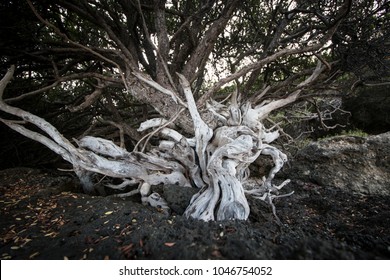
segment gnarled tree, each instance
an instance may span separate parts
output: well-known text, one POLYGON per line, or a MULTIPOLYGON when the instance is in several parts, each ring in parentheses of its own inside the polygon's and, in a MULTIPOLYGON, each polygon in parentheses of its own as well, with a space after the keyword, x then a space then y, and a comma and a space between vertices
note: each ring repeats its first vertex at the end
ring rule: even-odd
POLYGON ((185 212, 186 216, 204 220, 247 219, 250 209, 245 195, 251 195, 271 203, 288 180, 277 186, 271 182, 287 160, 286 154, 270 144, 280 136, 277 127, 266 128, 264 121, 270 113, 295 101, 304 93, 310 93, 316 85, 331 87, 334 79, 328 79, 329 75, 337 74, 330 56, 330 42, 337 29, 350 10, 352 1, 247 1, 229 0, 225 1, 205 0, 194 1, 134 0, 100 1, 96 0, 38 1, 27 0, 23 3, 3 4, 19 10, 25 16, 14 24, 18 33, 3 43, 2 50, 6 55, 0 62, 9 69, 0 82, 0 109, 5 113, 0 120, 14 130, 46 146, 72 165, 87 192, 94 192, 93 174, 97 173, 109 177, 122 179, 119 184, 108 186, 118 189, 133 186, 133 190, 125 195, 140 193, 143 201, 155 206, 166 207, 164 199, 155 193, 150 194, 152 185, 169 184, 200 188, 185 212), (68 138, 45 118, 20 108, 16 103, 38 99, 57 105, 55 116, 59 126, 70 116, 87 120, 90 126, 68 138), (250 177, 248 166, 261 156, 271 157, 275 166, 258 181, 250 177), (115 133, 102 127, 114 127, 115 133), (27 83, 30 90, 23 87, 27 83))

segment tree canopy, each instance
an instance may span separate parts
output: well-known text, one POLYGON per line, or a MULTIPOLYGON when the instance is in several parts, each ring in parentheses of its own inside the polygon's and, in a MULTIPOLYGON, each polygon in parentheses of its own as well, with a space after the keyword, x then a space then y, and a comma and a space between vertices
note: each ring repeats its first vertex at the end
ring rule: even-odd
MULTIPOLYGON (((2 31, 1 54, 2 74, 12 64, 16 64, 17 90, 10 89, 4 98, 14 102, 35 96, 30 102, 45 99, 67 118, 69 112, 84 112, 86 123, 97 117, 119 123, 127 123, 130 113, 133 124, 145 118, 146 109, 140 104, 148 104, 168 118, 176 112, 174 104, 167 104, 163 94, 159 92, 147 97, 136 90, 129 92, 129 84, 138 82, 132 73, 136 72, 145 74, 164 87, 175 89, 180 88, 176 72, 183 74, 191 83, 199 105, 204 105, 206 100, 234 80, 244 99, 254 97, 267 86, 273 87, 266 94, 276 99, 289 93, 289 86, 308 74, 315 65, 316 56, 326 61, 331 76, 336 73, 341 76, 340 71, 352 70, 360 77, 365 65, 382 78, 388 70, 388 14, 389 4, 385 1, 260 1, 139 1, 6 1, 1 4, 2 31)), ((126 125, 127 134, 138 140, 139 135, 131 129, 132 125, 126 125)))

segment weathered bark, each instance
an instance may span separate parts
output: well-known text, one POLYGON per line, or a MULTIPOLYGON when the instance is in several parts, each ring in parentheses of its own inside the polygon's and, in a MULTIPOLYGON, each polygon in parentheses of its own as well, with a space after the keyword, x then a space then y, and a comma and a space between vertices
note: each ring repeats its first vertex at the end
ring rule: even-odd
POLYGON ((37 18, 37 46, 31 51, 23 48, 3 61, 28 61, 33 58, 32 69, 20 69, 22 82, 27 71, 44 76, 41 88, 28 92, 22 91, 3 101, 2 94, 13 73, 12 67, 0 82, 0 110, 11 115, 11 119, 0 119, 6 125, 22 134, 43 144, 72 164, 87 193, 95 192, 97 175, 122 179, 118 184, 104 183, 108 187, 118 190, 129 190, 120 197, 140 194, 143 202, 165 209, 167 205, 159 194, 151 193, 152 185, 169 184, 198 188, 200 192, 193 197, 185 213, 187 217, 205 220, 247 219, 250 209, 245 195, 252 195, 273 205, 272 200, 279 196, 278 192, 288 181, 276 187, 272 182, 288 158, 271 143, 279 137, 279 130, 265 128, 263 122, 270 113, 295 101, 324 71, 332 66, 321 55, 321 51, 334 34, 342 18, 348 13, 352 1, 346 0, 327 11, 328 18, 322 15, 315 4, 296 3, 296 6, 285 3, 269 3, 252 14, 251 8, 256 8, 255 3, 242 3, 238 0, 216 1, 134 1, 120 0, 108 3, 104 1, 46 1, 37 3, 27 0, 28 5, 37 18), (67 88, 66 81, 76 86, 77 82, 88 85, 83 90, 71 92, 62 108, 80 115, 88 108, 92 108, 91 118, 116 127, 119 131, 113 137, 120 140, 120 146, 103 138, 87 136, 92 129, 88 129, 79 139, 70 141, 45 119, 10 105, 19 100, 59 87, 67 88), (298 58, 307 55, 316 56, 320 61, 315 69, 287 74, 288 78, 268 78, 268 68, 277 73, 285 62, 289 65, 298 58), (275 166, 259 180, 250 179, 249 166, 259 157, 272 157, 275 166), (214 60, 230 68, 229 73, 211 85, 203 84, 207 70, 214 60), (236 82, 236 91, 223 101, 212 100, 220 90, 231 82, 236 82), (135 147, 132 151, 125 149, 125 134, 135 147), (91 28, 97 31, 92 38, 84 38, 91 28), (260 94, 255 92, 260 79, 262 88, 260 94), (241 29, 243 35, 233 34, 236 27, 241 29), (137 132, 134 127, 141 122, 137 132), (78 26, 80 30, 74 30, 73 26, 78 26), (313 20, 306 21, 312 14, 313 20))
POLYGON ((166 185, 175 184, 184 187, 195 187, 201 190, 193 197, 185 213, 187 217, 206 220, 247 219, 250 211, 245 194, 250 194, 271 204, 273 198, 278 197, 274 192, 280 190, 288 181, 278 186, 272 185, 272 180, 287 160, 286 155, 269 144, 279 136, 278 131, 268 131, 261 122, 270 112, 295 101, 303 87, 317 78, 324 68, 320 62, 311 76, 299 84, 296 91, 286 98, 263 103, 254 107, 248 102, 240 106, 237 99, 237 93, 233 94, 228 105, 210 101, 208 108, 218 126, 211 126, 202 119, 194 100, 189 82, 182 74, 178 75, 186 100, 182 101, 177 93, 167 89, 139 74, 135 74, 140 80, 164 95, 164 102, 174 102, 178 111, 175 117, 168 120, 161 118, 148 120, 140 125, 139 131, 152 130, 148 137, 141 139, 147 142, 151 135, 158 135, 160 139, 159 145, 145 151, 146 144, 141 150, 136 149, 130 152, 108 140, 96 137, 87 136, 75 141, 77 147, 61 135, 59 131, 45 120, 21 109, 6 104, 2 98, 6 85, 12 78, 14 67, 11 67, 0 83, 0 110, 24 120, 22 121, 0 119, 3 123, 22 134, 43 144, 72 164, 75 172, 79 177, 87 193, 94 192, 93 174, 97 173, 110 177, 124 179, 121 184, 107 186, 116 189, 122 189, 128 186, 136 186, 135 190, 119 195, 123 197, 137 193, 141 194, 143 202, 166 210, 167 204, 159 194, 154 193, 150 194, 151 186, 162 184, 166 185), (262 155, 271 157, 275 165, 264 179, 261 184, 254 184, 249 178, 249 165, 262 155), (188 108, 194 138, 187 138, 170 126, 188 108), (40 129, 42 133, 35 132, 24 127, 25 122, 32 124, 40 129))

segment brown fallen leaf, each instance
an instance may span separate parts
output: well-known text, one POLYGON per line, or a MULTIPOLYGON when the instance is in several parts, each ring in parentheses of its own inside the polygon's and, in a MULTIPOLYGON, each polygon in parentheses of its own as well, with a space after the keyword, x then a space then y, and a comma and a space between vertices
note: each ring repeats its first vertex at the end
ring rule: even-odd
POLYGON ((58 234, 58 232, 53 232, 55 231, 51 232, 50 232, 44 235, 46 237, 56 237, 58 234))
POLYGON ((33 259, 34 258, 40 254, 39 252, 36 252, 32 254, 29 256, 29 259, 33 259))
POLYGON ((213 250, 211 253, 211 255, 217 258, 221 258, 222 256, 221 252, 218 250, 213 250))
POLYGON ((134 244, 131 244, 127 245, 119 247, 119 249, 122 253, 123 254, 128 257, 129 255, 130 257, 130 254, 134 246, 134 244))

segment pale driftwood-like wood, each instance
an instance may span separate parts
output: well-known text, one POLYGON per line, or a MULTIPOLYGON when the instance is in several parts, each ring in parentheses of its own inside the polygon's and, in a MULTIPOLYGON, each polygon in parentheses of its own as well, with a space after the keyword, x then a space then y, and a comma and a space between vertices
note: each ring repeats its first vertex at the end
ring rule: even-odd
POLYGON ((80 179, 86 193, 93 193, 97 190, 93 175, 97 173, 107 177, 121 178, 122 182, 116 185, 109 183, 105 186, 118 190, 123 190, 129 187, 134 189, 117 196, 125 197, 140 193, 143 203, 163 209, 169 208, 166 202, 158 193, 151 193, 152 186, 163 184, 199 188, 200 190, 191 200, 185 212, 185 216, 206 221, 213 220, 248 219, 250 210, 246 195, 252 195, 269 203, 276 214, 272 200, 284 196, 277 193, 289 180, 278 186, 273 185, 272 181, 288 159, 286 155, 269 144, 279 137, 278 130, 266 129, 262 121, 269 113, 296 100, 302 88, 317 78, 324 68, 320 63, 311 76, 299 84, 297 90, 284 99, 270 100, 254 107, 249 103, 239 104, 237 92, 231 96, 229 104, 224 104, 228 99, 222 102, 210 101, 207 108, 213 115, 219 125, 215 127, 208 126, 199 113, 188 81, 183 75, 178 74, 186 100, 184 105, 178 94, 164 88, 141 75, 135 76, 155 89, 163 92, 183 107, 172 120, 157 118, 143 122, 138 131, 153 130, 146 135, 160 137, 160 143, 147 151, 135 149, 131 152, 106 139, 89 136, 74 141, 77 145, 64 138, 57 129, 43 119, 30 113, 5 103, 2 98, 3 92, 14 71, 13 66, 0 82, 0 110, 23 119, 19 121, 0 119, 4 124, 24 135, 43 144, 72 164, 74 171, 80 179), (250 177, 249 166, 260 156, 270 156, 275 165, 262 180, 253 181, 250 177), (193 138, 185 137, 171 125, 180 114, 187 109, 193 122, 194 132, 193 138), (25 127, 26 122, 35 125, 42 133, 30 130, 25 127))
MULTIPOLYGON (((197 1, 196 5, 182 5, 175 1, 152 1, 147 5, 141 1, 118 1, 117 5, 108 5, 99 0, 98 10, 94 8, 93 1, 54 1, 59 12, 80 19, 100 30, 95 35, 97 44, 91 44, 69 36, 71 28, 65 19, 48 18, 39 12, 51 8, 50 0, 38 8, 31 0, 26 0, 32 12, 46 30, 41 35, 54 35, 51 41, 36 38, 43 47, 38 50, 16 51, 27 58, 33 57, 37 68, 21 67, 20 78, 24 79, 27 72, 48 76, 35 82, 34 91, 17 93, 4 102, 2 94, 14 71, 13 66, 0 82, 0 110, 4 112, 0 121, 21 134, 43 144, 72 164, 84 187, 85 192, 95 193, 98 184, 105 184, 110 188, 126 191, 121 197, 141 194, 144 203, 165 209, 167 205, 161 196, 152 192, 153 186, 159 184, 175 184, 185 187, 196 187, 200 191, 192 199, 185 213, 187 217, 204 220, 247 219, 250 209, 245 195, 252 195, 273 205, 272 200, 283 195, 276 194, 287 182, 275 187, 272 180, 286 162, 286 156, 271 144, 280 136, 277 129, 264 127, 263 122, 270 113, 297 100, 302 91, 308 89, 324 70, 333 67, 320 55, 351 8, 351 0, 342 1, 327 11, 327 18, 313 6, 308 10, 299 5, 274 9, 272 17, 266 16, 263 24, 267 25, 266 40, 254 39, 253 44, 240 53, 240 41, 227 40, 229 46, 238 51, 235 57, 225 57, 219 39, 226 37, 225 31, 236 25, 235 16, 251 15, 251 10, 243 10, 240 0, 212 1, 197 1), (113 115, 114 119, 100 121, 119 128, 120 145, 101 138, 86 136, 92 130, 87 130, 81 139, 69 141, 58 130, 45 120, 10 104, 27 97, 32 97, 67 82, 75 86, 80 82, 89 83, 94 80, 95 90, 84 94, 85 101, 67 106, 70 111, 84 111, 88 106, 97 108, 106 107, 113 115), (315 69, 307 69, 278 82, 273 79, 264 79, 264 88, 258 93, 251 93, 260 76, 266 74, 273 64, 304 56, 316 56, 320 61, 315 69), (121 115, 127 107, 115 108, 116 104, 134 105, 133 101, 150 106, 159 116, 141 124, 138 131, 125 122, 121 115), (271 157, 275 166, 263 178, 255 180, 250 177, 249 166, 259 157, 271 157), (209 67, 216 61, 232 72, 212 84, 204 83, 209 67), (221 100, 216 94, 231 82, 236 82, 236 92, 221 100), (135 144, 133 151, 125 150, 125 133, 135 144), (45 66, 52 60, 53 73, 45 66), (308 22, 301 20, 311 15, 315 17, 308 22), (196 88, 196 99, 190 88, 196 88), (179 23, 168 28, 169 22, 179 23), (178 77, 171 77, 174 72, 179 72, 178 77), (114 98, 114 90, 121 94, 114 98), (35 88, 41 81, 42 89, 35 88), (121 178, 109 182, 109 178, 121 178), (81 57, 84 62, 78 67, 81 57), (8 113, 11 119, 5 119, 8 113)), ((335 74, 322 84, 330 87, 339 74, 335 74)), ((3 61, 17 61, 11 55, 3 61)))
POLYGON ((199 164, 202 171, 202 176, 205 183, 209 183, 209 177, 207 173, 207 160, 206 149, 209 142, 213 135, 213 131, 202 119, 197 109, 196 103, 192 94, 191 88, 189 83, 183 75, 179 74, 180 83, 183 88, 184 93, 187 100, 188 109, 192 118, 195 131, 196 147, 195 147, 197 155, 199 159, 199 164))

